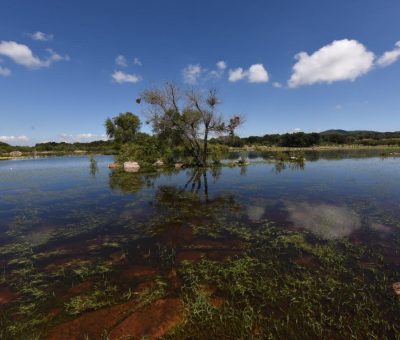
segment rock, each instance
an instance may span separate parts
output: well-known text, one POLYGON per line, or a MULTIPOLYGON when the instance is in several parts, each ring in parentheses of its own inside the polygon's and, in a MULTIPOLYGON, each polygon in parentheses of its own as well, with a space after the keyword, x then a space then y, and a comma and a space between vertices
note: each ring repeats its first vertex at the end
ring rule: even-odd
POLYGON ((8 154, 12 157, 20 157, 22 156, 22 152, 18 151, 13 151, 8 154))
POLYGON ((234 163, 241 165, 248 165, 251 163, 246 160, 240 159, 238 160, 234 163))
POLYGON ((182 163, 175 163, 175 167, 176 169, 180 169, 184 167, 184 164, 182 163))
POLYGON ((132 162, 132 161, 130 162, 124 162, 124 170, 127 172, 138 172, 140 168, 140 165, 136 162, 132 162))
POLYGON ((112 340, 115 339, 140 339, 144 337, 151 339, 157 339, 165 335, 170 330, 183 321, 183 304, 179 299, 171 298, 167 298, 159 300, 148 306, 133 313, 112 330, 108 337, 112 340))
POLYGON ((400 296, 400 282, 397 282, 393 284, 392 287, 396 295, 400 296))
POLYGON ((80 340, 84 338, 83 335, 84 333, 88 339, 101 339, 104 334, 104 331, 110 331, 131 314, 137 304, 137 300, 131 300, 124 304, 114 306, 107 308, 100 309, 96 311, 85 313, 73 320, 67 321, 58 325, 50 331, 45 339, 50 340, 80 340))
POLYGON ((119 167, 122 166, 118 163, 109 163, 108 166, 108 168, 113 169, 121 168, 119 167))
POLYGON ((153 162, 153 166, 158 167, 160 167, 164 166, 164 162, 161 160, 157 160, 154 164, 153 162))

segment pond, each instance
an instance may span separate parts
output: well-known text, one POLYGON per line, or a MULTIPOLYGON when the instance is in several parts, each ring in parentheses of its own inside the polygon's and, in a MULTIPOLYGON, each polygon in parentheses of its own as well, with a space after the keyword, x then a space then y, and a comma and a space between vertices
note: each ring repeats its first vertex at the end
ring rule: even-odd
POLYGON ((384 157, 375 152, 309 152, 304 155, 280 158, 273 154, 250 154, 250 164, 245 166, 226 164, 207 169, 162 170, 146 173, 128 173, 108 170, 112 156, 83 156, 1 161, 0 168, 0 339, 97 339, 142 338, 265 338, 347 338, 351 337, 400 338, 400 301, 392 287, 400 278, 400 157, 384 157))

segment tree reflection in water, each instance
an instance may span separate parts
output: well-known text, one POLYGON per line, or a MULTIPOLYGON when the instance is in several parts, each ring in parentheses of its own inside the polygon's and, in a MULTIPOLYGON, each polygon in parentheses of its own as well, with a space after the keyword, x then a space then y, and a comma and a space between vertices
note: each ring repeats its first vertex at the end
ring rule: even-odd
MULTIPOLYGON (((162 260, 165 254, 174 254, 174 258, 184 258, 190 248, 192 253, 205 255, 212 253, 214 257, 227 252, 226 246, 221 245, 222 240, 226 238, 226 227, 231 224, 227 221, 236 221, 242 210, 233 195, 221 195, 211 198, 209 194, 209 175, 213 178, 213 184, 217 181, 221 174, 221 167, 214 167, 209 169, 199 168, 193 168, 186 170, 187 179, 183 185, 156 185, 155 182, 158 177, 167 172, 157 172, 145 174, 116 171, 110 174, 109 183, 111 189, 121 191, 125 193, 136 193, 146 187, 155 187, 154 195, 151 201, 151 212, 142 227, 146 234, 152 238, 147 241, 148 252, 156 263, 162 260), (212 238, 214 245, 209 243, 212 238)), ((132 209, 132 214, 126 213, 133 220, 138 218, 134 212, 135 206, 126 209, 132 209)))

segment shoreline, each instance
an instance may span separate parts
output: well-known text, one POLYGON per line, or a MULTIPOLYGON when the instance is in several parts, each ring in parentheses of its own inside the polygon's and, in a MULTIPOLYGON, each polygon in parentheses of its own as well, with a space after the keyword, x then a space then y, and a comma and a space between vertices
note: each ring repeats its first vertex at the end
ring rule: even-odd
POLYGON ((332 145, 309 147, 290 147, 268 146, 258 145, 256 146, 247 146, 239 148, 234 147, 230 147, 229 150, 234 152, 243 151, 277 152, 294 151, 341 151, 373 150, 380 150, 385 151, 392 150, 400 152, 400 146, 395 146, 385 145, 375 146, 353 145, 332 145))
MULTIPOLYGON (((272 146, 254 145, 256 146, 234 147, 229 147, 229 152, 286 152, 305 151, 311 152, 334 151, 364 151, 368 150, 379 151, 398 151, 400 155, 400 146, 383 145, 377 146, 351 145, 330 145, 310 147, 286 147, 272 146)), ((32 153, 33 152, 23 152, 21 156, 11 156, 7 154, 0 155, 0 161, 5 160, 28 159, 37 157, 41 158, 57 156, 77 156, 100 155, 115 155, 115 154, 96 152, 91 152, 83 150, 71 152, 54 152, 48 151, 32 153)))

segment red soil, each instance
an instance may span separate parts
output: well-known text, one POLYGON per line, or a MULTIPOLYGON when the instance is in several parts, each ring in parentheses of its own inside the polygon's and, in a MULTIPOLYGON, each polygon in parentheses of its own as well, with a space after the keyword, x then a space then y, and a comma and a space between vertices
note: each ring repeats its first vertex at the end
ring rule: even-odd
POLYGON ((6 287, 2 288, 0 288, 0 306, 3 305, 4 305, 10 302, 14 299, 15 295, 10 288, 6 287))
POLYGON ((109 336, 111 340, 118 339, 125 339, 129 338, 136 339, 140 339, 143 337, 147 337, 151 339, 156 339, 166 334, 171 329, 181 322, 183 318, 183 307, 181 301, 178 299, 169 298, 156 301, 156 302, 132 314, 112 330, 109 336))
POLYGON ((75 340, 82 339, 86 336, 89 338, 98 339, 107 332, 109 332, 109 339, 139 339, 146 336, 152 339, 159 338, 183 320, 183 305, 179 299, 171 298, 156 301, 152 304, 135 311, 138 302, 133 300, 127 303, 84 314, 76 319, 71 321, 66 322, 54 328, 47 337, 48 340, 75 340))

